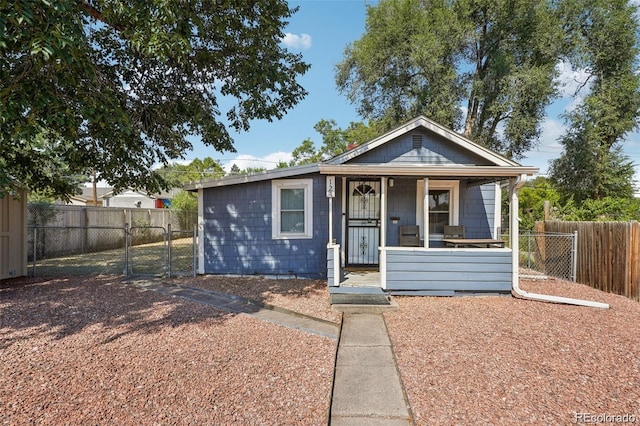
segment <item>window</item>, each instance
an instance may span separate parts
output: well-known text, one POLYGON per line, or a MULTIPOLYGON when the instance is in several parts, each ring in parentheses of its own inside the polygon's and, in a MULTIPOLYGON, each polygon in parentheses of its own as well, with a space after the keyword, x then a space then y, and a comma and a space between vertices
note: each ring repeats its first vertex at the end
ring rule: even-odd
POLYGON ((272 237, 275 239, 298 238, 312 238, 312 179, 292 179, 290 180, 276 180, 272 181, 272 237))
MULTIPOLYGON (((433 236, 435 235, 440 236, 444 234, 444 225, 458 225, 459 197, 459 181, 447 181, 429 180, 428 183, 429 192, 428 196, 429 214, 429 235, 433 236)), ((420 227, 420 237, 424 238, 423 226, 424 220, 424 206, 423 199, 424 181, 419 179, 417 183, 416 206, 416 222, 420 227)))
POLYGON ((428 195, 429 209, 429 233, 442 234, 444 233, 444 226, 450 224, 450 198, 451 194, 449 190, 430 190, 428 195))

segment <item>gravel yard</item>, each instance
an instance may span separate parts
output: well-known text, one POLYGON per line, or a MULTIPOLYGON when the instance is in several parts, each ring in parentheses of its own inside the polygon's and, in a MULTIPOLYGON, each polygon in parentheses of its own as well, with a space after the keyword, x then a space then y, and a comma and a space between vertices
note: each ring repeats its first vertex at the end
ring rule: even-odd
POLYGON ((619 415, 640 420, 640 303, 618 296, 601 292, 583 285, 554 280, 537 281, 523 280, 521 287, 527 291, 600 301, 611 304, 609 310, 537 302, 504 297, 448 298, 396 297, 401 310, 384 314, 400 370, 417 424, 576 424, 576 413, 587 413, 592 416, 619 415))
MULTIPOLYGON (((2 424, 292 424, 327 425, 336 342, 241 315, 234 315, 208 307, 123 285, 118 277, 64 279, 7 281, 0 284, 0 417, 2 424)), ((610 311, 498 297, 441 298, 421 297, 395 297, 401 309, 384 315, 414 416, 417 424, 575 424, 576 413, 595 415, 632 415, 640 423, 640 303, 576 284, 553 280, 523 280, 521 286, 528 291, 609 302, 610 311)), ((173 283, 235 294, 339 323, 340 315, 330 310, 325 281, 214 277, 172 279, 173 283)))
MULTIPOLYGON (((35 424, 107 424, 130 425, 161 424, 327 424, 335 352, 337 342, 241 315, 233 315, 204 306, 121 285, 119 278, 74 278, 45 281, 30 280, 4 282, 0 286, 0 355, 2 359, 0 374, 0 423, 8 425, 35 424)), ((307 294, 327 311, 328 295, 311 291, 307 294)), ((301 290, 290 296, 282 295, 283 299, 305 299, 301 290)))

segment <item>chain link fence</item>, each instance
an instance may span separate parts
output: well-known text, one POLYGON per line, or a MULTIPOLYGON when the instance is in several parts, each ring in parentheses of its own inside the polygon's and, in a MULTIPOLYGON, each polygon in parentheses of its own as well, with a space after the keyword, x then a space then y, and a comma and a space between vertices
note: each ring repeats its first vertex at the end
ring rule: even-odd
POLYGON ((197 268, 197 228, 191 224, 197 223, 197 212, 167 213, 167 209, 149 209, 137 210, 113 208, 68 208, 76 206, 59 206, 48 204, 30 204, 28 215, 28 267, 30 276, 68 276, 109 274, 114 275, 149 275, 162 276, 195 275, 197 268), (114 223, 120 221, 121 225, 106 226, 85 223, 114 223), (184 229, 180 226, 192 225, 191 229, 184 229), (134 222, 125 222, 128 218, 134 222))
POLYGON ((570 234, 556 233, 542 233, 530 231, 522 231, 519 236, 519 265, 521 269, 521 276, 525 276, 530 275, 535 276, 546 275, 576 282, 577 254, 577 233, 570 234))

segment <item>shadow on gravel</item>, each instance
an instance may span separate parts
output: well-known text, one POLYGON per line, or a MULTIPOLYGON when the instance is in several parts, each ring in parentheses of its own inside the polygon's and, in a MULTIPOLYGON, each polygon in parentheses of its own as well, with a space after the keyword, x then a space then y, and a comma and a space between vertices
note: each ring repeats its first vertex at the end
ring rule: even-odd
POLYGON ((23 278, 0 281, 0 350, 32 337, 47 335, 53 339, 60 339, 94 326, 99 327, 108 336, 102 343, 108 343, 130 333, 153 333, 164 327, 178 327, 184 324, 222 322, 237 314, 176 298, 122 284, 122 277, 104 276, 103 277, 65 278, 23 278))
POLYGON ((328 304, 327 285, 326 280, 304 279, 272 279, 255 276, 237 277, 232 278, 223 276, 208 275, 195 277, 183 277, 163 281, 181 285, 241 296, 262 303, 269 303, 269 297, 276 295, 281 295, 291 299, 303 299, 313 297, 326 297, 328 304))

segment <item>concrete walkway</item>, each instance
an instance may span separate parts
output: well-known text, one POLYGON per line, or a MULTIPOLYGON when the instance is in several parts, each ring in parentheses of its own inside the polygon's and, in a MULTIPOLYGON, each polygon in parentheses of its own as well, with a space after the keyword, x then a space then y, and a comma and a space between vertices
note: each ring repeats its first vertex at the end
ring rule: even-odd
POLYGON ((344 313, 342 328, 337 356, 330 419, 331 426, 354 425, 408 425, 413 423, 397 368, 384 320, 380 313, 344 313))
POLYGON ((413 421, 396 365, 385 323, 381 312, 398 306, 345 305, 340 310, 344 311, 341 331, 338 324, 237 296, 208 290, 167 283, 157 278, 136 278, 123 281, 139 288, 204 304, 226 311, 250 316, 332 339, 339 340, 331 403, 330 424, 334 426, 351 425, 383 426, 410 425, 413 421))
POLYGON ((280 325, 301 330, 313 334, 337 340, 339 336, 339 325, 335 323, 274 306, 233 295, 197 288, 178 285, 164 282, 160 279, 154 278, 136 278, 125 280, 124 282, 146 290, 157 292, 165 295, 179 297, 183 299, 207 305, 230 312, 249 315, 253 317, 280 325))

